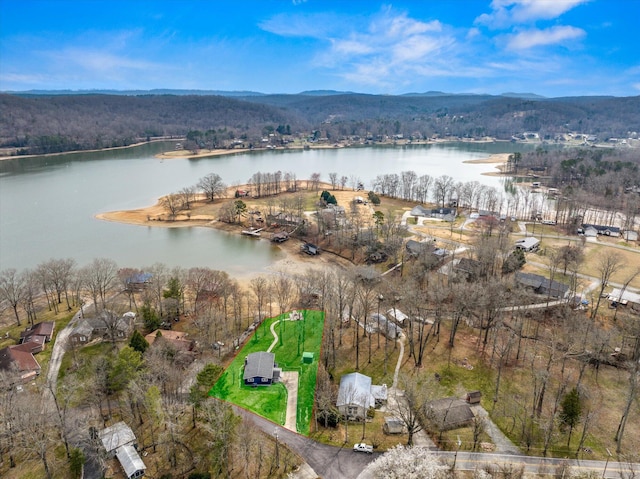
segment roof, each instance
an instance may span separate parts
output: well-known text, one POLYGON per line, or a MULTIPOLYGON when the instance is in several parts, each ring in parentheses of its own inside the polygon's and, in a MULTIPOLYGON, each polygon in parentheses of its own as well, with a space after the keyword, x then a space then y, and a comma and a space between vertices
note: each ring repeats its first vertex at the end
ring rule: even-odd
MULTIPOLYGON (((187 339, 187 334, 181 331, 165 330, 161 330, 161 339, 173 346, 176 350, 183 351, 191 351, 193 348, 193 342, 189 339, 187 339)), ((145 338, 150 345, 154 344, 158 337, 157 334, 159 330, 153 332, 146 335, 145 338)))
POLYGON ((400 310, 396 308, 390 308, 387 312, 387 314, 399 322, 402 323, 409 317, 400 310))
POLYGON ((612 298, 616 300, 625 300, 633 303, 640 304, 640 294, 625 290, 623 294, 620 288, 614 288, 609 295, 610 300, 612 298))
POLYGON ((474 419, 474 415, 469 405, 466 401, 453 397, 449 397, 431 401, 427 406, 427 414, 430 420, 440 429, 446 430, 453 429, 464 426, 474 419))
POLYGON ((91 336, 91 333, 92 335, 94 329, 92 325, 87 321, 81 321, 70 333, 70 335, 75 335, 77 334, 87 336, 91 336))
POLYGON ((599 233, 602 233, 606 231, 619 234, 620 232, 620 228, 612 226, 607 226, 591 224, 584 224, 582 225, 583 229, 592 228, 596 229, 599 233))
POLYGON ((246 379, 258 377, 273 378, 273 371, 275 363, 275 354, 268 352, 258 352, 247 355, 246 362, 244 369, 244 374, 243 379, 246 379))
POLYGON ((375 400, 384 401, 388 400, 388 389, 385 383, 381 385, 373 385, 371 386, 370 391, 375 400))
POLYGON ((526 287, 530 287, 540 293, 549 293, 553 296, 559 297, 564 296, 569 289, 569 286, 555 281, 550 281, 546 278, 540 275, 530 273, 516 272, 515 278, 518 283, 526 287))
POLYGON ((98 433, 103 445, 107 452, 111 452, 122 446, 134 444, 136 440, 134 433, 126 423, 122 422, 123 421, 116 423, 111 426, 104 429, 98 433))
POLYGON ((20 333, 21 338, 26 338, 33 335, 37 335, 46 336, 47 340, 51 340, 53 334, 55 323, 51 321, 44 321, 36 324, 32 327, 25 330, 20 333))
POLYGON ((127 445, 117 448, 116 455, 128 478, 134 477, 135 473, 140 470, 146 470, 146 467, 136 450, 131 445, 127 445))
POLYGON ((356 405, 367 409, 375 406, 375 399, 371 393, 372 379, 367 376, 357 372, 348 374, 342 376, 338 393, 337 407, 352 405, 356 405))
POLYGON ((6 370, 10 370, 15 367, 19 372, 38 371, 41 369, 40 365, 31 352, 24 351, 19 349, 19 346, 10 346, 0 349, 0 369, 6 370))
POLYGON ((410 213, 413 216, 426 216, 430 214, 430 210, 425 208, 424 207, 420 205, 415 205, 417 206, 413 207, 410 213))
POLYGON ((417 256, 424 252, 432 252, 435 248, 432 242, 419 242, 415 240, 408 240, 406 244, 406 248, 409 253, 413 255, 417 256))
POLYGON ((540 244, 540 240, 534 237, 525 237, 527 238, 520 239, 515 242, 515 245, 517 248, 530 249, 540 244))
POLYGON ((142 273, 133 274, 133 275, 126 279, 126 283, 128 283, 141 284, 150 282, 153 276, 151 273, 140 272, 142 273))

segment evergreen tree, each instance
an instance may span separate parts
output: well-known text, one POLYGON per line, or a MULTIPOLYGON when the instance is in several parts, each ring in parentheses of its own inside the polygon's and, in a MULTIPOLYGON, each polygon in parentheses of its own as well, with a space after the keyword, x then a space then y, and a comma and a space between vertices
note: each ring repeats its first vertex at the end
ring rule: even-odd
POLYGON ((143 354, 149 346, 148 342, 142 334, 137 330, 135 330, 130 340, 129 345, 131 348, 143 354))
POLYGON ((582 411, 582 404, 577 390, 575 387, 565 395, 562 400, 561 407, 560 420, 565 426, 569 426, 569 432, 567 446, 569 446, 573 429, 573 428, 579 423, 582 411))

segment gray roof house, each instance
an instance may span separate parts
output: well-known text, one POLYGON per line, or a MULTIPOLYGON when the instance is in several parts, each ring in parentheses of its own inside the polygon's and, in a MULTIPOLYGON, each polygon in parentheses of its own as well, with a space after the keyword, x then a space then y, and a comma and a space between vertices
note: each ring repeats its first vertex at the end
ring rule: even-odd
POLYGON ((524 287, 532 289, 535 293, 543 295, 548 295, 552 297, 561 298, 565 296, 569 290, 569 286, 555 281, 551 281, 543 276, 530 273, 516 272, 515 277, 516 283, 524 287))
POLYGON ((275 362, 275 354, 270 352, 257 352, 249 354, 245 359, 245 364, 243 377, 245 385, 257 386, 261 385, 266 386, 279 381, 282 371, 275 362))
POLYGON ((532 237, 525 237, 527 238, 520 239, 515 242, 515 248, 520 249, 526 252, 529 252, 537 250, 540 244, 540 240, 536 238, 532 237))
POLYGON ((371 392, 372 382, 371 378, 365 375, 356 372, 348 374, 342 376, 340 383, 336 405, 341 414, 346 417, 355 419, 365 417, 367 410, 375 406, 375 399, 371 392))
POLYGON ((438 430, 443 431, 464 427, 470 424, 474 420, 474 415, 469 405, 466 401, 454 397, 450 397, 432 401, 425 406, 425 414, 428 419, 438 430))

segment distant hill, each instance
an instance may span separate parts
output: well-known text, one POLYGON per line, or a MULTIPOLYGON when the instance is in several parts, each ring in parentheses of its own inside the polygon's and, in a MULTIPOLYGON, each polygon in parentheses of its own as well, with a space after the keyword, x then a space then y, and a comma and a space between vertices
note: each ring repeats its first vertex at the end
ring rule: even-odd
POLYGON ((522 93, 506 92, 508 93, 503 93, 499 96, 516 98, 529 99, 545 99, 546 97, 532 93, 522 93))
POLYGON ((263 95, 263 93, 247 91, 199 90, 165 89, 137 90, 120 90, 98 89, 92 89, 90 90, 36 90, 18 91, 14 92, 10 91, 5 93, 21 96, 42 96, 65 95, 116 95, 133 96, 156 95, 169 95, 186 96, 190 95, 203 96, 216 96, 237 97, 256 96, 263 95))
POLYGON ((640 97, 589 97, 543 98, 536 95, 511 93, 503 95, 459 94, 429 92, 396 96, 350 93, 327 90, 309 91, 302 94, 267 94, 252 92, 198 92, 189 94, 187 90, 157 90, 111 94, 105 91, 77 93, 67 92, 0 94, 0 146, 23 148, 26 153, 109 147, 132 143, 138 138, 172 135, 186 135, 191 131, 199 131, 210 142, 223 145, 234 139, 240 139, 247 144, 257 144, 270 133, 279 131, 296 136, 314 133, 332 140, 346 137, 377 138, 401 134, 406 138, 430 138, 434 136, 468 138, 491 137, 507 141, 524 132, 537 132, 542 139, 553 141, 561 134, 575 132, 597 135, 601 141, 611 137, 626 138, 630 132, 640 132, 640 97))

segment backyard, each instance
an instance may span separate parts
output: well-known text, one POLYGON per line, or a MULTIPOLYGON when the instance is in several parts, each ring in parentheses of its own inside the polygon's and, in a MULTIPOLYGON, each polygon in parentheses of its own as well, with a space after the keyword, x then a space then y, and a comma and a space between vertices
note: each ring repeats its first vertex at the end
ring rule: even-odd
POLYGON ((210 395, 237 405, 251 411, 279 424, 285 424, 287 393, 285 386, 279 383, 263 387, 252 387, 243 385, 243 374, 244 360, 250 353, 266 351, 275 340, 269 329, 276 322, 274 329, 279 338, 272 350, 278 365, 284 371, 297 371, 299 376, 296 429, 300 433, 308 436, 312 416, 316 383, 316 379, 324 324, 324 313, 319 311, 304 310, 300 321, 281 321, 282 318, 289 318, 288 313, 272 318, 265 319, 235 358, 211 390, 210 395), (302 357, 304 352, 313 353, 314 358, 311 363, 303 363, 302 357))

